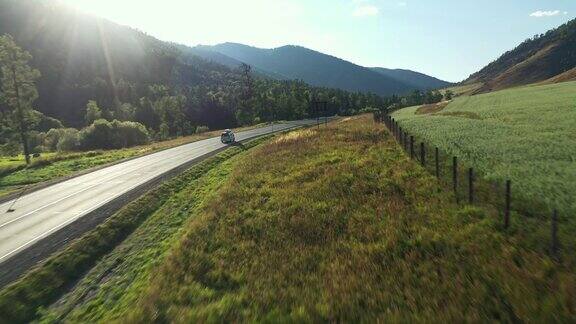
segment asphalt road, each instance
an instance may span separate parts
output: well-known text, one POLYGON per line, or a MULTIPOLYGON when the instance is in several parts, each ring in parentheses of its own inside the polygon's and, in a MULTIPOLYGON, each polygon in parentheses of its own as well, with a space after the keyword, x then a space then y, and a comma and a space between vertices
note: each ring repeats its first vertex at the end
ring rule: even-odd
MULTIPOLYGON (((12 207, 14 211, 8 212, 13 200, 0 205, 0 264, 26 249, 33 244, 106 204, 114 199, 183 164, 224 147, 219 138, 210 138, 155 153, 127 161, 70 179, 20 197, 12 207)), ((305 120, 264 127, 242 132, 236 134, 236 140, 240 141, 271 133, 309 124, 313 124, 317 120, 305 120)))

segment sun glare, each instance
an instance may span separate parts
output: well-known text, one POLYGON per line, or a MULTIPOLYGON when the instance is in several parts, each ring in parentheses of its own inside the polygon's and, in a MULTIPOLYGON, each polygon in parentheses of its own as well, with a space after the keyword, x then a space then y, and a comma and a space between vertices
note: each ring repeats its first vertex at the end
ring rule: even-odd
POLYGON ((134 13, 134 8, 129 5, 129 1, 96 0, 61 0, 66 4, 83 12, 116 21, 122 23, 126 23, 134 13))

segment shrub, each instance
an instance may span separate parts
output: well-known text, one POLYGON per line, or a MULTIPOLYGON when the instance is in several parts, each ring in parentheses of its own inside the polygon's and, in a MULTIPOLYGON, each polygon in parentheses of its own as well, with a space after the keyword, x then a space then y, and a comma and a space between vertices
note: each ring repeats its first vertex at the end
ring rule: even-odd
POLYGON ((205 133, 203 132, 208 132, 209 130, 210 129, 206 126, 197 126, 196 129, 196 134, 205 133))
POLYGON ((103 149, 113 148, 114 144, 112 140, 112 127, 110 123, 106 120, 102 119, 98 119, 89 126, 81 130, 80 135, 80 144, 83 149, 92 149, 105 148, 103 149))
POLYGON ((96 121, 91 125, 83 129, 80 133, 80 147, 87 150, 94 149, 114 149, 128 147, 147 143, 149 140, 149 135, 147 130, 142 124, 135 122, 124 122, 116 120, 111 122, 101 119, 96 121))
POLYGON ((15 156, 19 154, 21 150, 21 146, 19 142, 15 141, 8 141, 4 144, 0 144, 0 155, 11 156, 15 156))
POLYGON ((79 149, 79 130, 72 128, 61 128, 59 129, 50 129, 44 137, 43 144, 45 151, 71 151, 79 149))
POLYGON ((31 113, 32 124, 29 129, 33 131, 46 132, 51 129, 56 128, 64 128, 63 124, 58 119, 51 117, 45 115, 39 111, 33 110, 31 113))
POLYGON ((64 127, 62 123, 57 119, 43 115, 35 129, 42 132, 45 132, 51 129, 62 128, 64 127))
POLYGON ((137 145, 146 144, 149 140, 149 135, 147 130, 144 125, 140 124, 140 123, 128 121, 124 122, 119 122, 115 120, 113 123, 117 122, 116 126, 119 131, 119 135, 123 138, 124 142, 123 141, 124 147, 128 147, 137 145))
POLYGON ((64 129, 61 133, 61 136, 57 144, 57 151, 73 151, 78 150, 80 146, 79 135, 79 131, 73 128, 64 129))
POLYGON ((36 131, 30 131, 28 134, 28 147, 30 148, 30 152, 33 153, 37 153, 42 151, 42 147, 44 142, 44 138, 46 135, 45 133, 36 131))

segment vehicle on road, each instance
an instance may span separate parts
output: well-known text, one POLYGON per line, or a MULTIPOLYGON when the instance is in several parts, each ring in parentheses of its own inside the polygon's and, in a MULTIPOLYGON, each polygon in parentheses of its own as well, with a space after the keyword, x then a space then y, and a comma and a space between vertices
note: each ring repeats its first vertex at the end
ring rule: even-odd
POLYGON ((221 133, 221 142, 224 144, 230 144, 235 142, 235 136, 232 130, 228 129, 227 129, 221 133))

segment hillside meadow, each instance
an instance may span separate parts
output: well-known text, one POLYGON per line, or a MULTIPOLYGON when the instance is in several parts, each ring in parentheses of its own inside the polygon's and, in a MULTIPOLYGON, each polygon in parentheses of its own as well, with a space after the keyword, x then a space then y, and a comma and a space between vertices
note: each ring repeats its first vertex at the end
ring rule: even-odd
MULTIPOLYGON (((573 252, 566 252, 566 261, 556 261, 525 243, 526 231, 503 231, 498 217, 491 209, 455 204, 453 194, 443 188, 433 176, 415 161, 410 160, 381 124, 374 123, 370 115, 333 121, 326 126, 297 130, 252 144, 253 148, 209 162, 211 167, 200 166, 166 184, 162 194, 149 194, 112 218, 120 222, 155 197, 167 197, 138 227, 113 249, 94 260, 94 265, 63 293, 64 286, 45 287, 41 293, 52 298, 50 304, 40 299, 36 308, 27 306, 26 301, 39 296, 31 280, 54 275, 59 266, 72 269, 73 254, 81 253, 82 240, 50 263, 51 267, 25 277, 13 288, 0 292, 0 305, 27 310, 28 318, 45 323, 115 322, 130 323, 153 322, 347 322, 370 321, 397 322, 523 322, 568 322, 576 320, 576 275, 573 269, 573 252)), ((103 226, 101 232, 115 228, 103 226)))
POLYGON ((568 265, 555 263, 544 255, 522 245, 522 233, 510 234, 502 231, 496 214, 478 207, 454 205, 452 193, 442 190, 435 179, 415 162, 409 160, 382 125, 375 124, 368 115, 331 124, 326 128, 295 131, 256 148, 235 165, 230 177, 213 198, 190 220, 182 237, 159 267, 140 300, 120 318, 129 322, 163 321, 172 322, 243 321, 285 322, 358 321, 453 321, 563 321, 575 319, 575 273, 568 265))
POLYGON ((542 202, 544 209, 537 211, 549 214, 552 209, 558 209, 563 217, 573 219, 576 215, 576 101, 576 81, 558 84, 538 86, 530 86, 473 96, 458 97, 440 110, 415 107, 406 108, 393 113, 392 117, 396 119, 404 130, 433 146, 437 146, 443 151, 456 156, 469 165, 474 167, 488 180, 512 180, 514 196, 527 202, 542 202))

